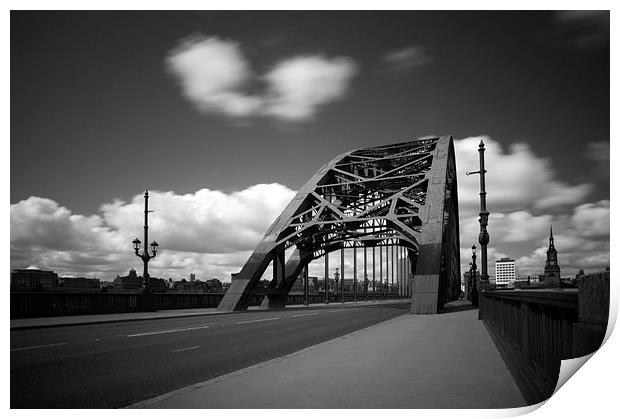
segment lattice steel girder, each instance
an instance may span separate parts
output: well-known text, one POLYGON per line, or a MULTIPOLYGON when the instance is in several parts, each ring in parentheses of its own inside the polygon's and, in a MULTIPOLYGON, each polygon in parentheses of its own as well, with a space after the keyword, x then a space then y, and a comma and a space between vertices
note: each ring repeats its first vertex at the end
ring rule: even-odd
POLYGON ((245 310, 254 293, 254 289, 270 263, 275 260, 274 274, 267 295, 269 307, 282 307, 291 288, 304 266, 329 252, 348 247, 405 246, 415 279, 410 286, 413 291, 412 313, 435 313, 445 302, 455 299, 460 291, 459 235, 458 228, 458 205, 453 139, 449 136, 437 137, 424 137, 402 143, 356 150, 341 154, 323 166, 299 191, 271 226, 231 285, 217 308, 222 311, 245 310), (292 255, 284 264, 284 250, 294 248, 292 255))

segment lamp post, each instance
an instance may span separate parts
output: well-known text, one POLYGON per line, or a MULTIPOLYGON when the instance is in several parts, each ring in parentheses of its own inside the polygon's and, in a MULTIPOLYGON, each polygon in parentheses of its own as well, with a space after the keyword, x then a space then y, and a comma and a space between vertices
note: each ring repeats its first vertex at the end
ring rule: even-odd
POLYGON ((477 270, 476 261, 476 247, 474 244, 472 247, 472 260, 470 273, 470 277, 472 282, 471 297, 472 306, 477 307, 478 305, 478 291, 476 285, 476 268, 477 270))
POLYGON ((150 244, 152 255, 149 254, 147 246, 148 240, 148 213, 154 210, 148 210, 148 199, 149 195, 147 189, 144 194, 145 201, 144 218, 144 241, 145 245, 142 254, 138 254, 141 246, 141 241, 136 237, 132 242, 136 256, 142 259, 144 267, 143 269, 144 293, 147 294, 151 292, 148 271, 148 263, 151 259, 155 258, 157 253, 158 244, 155 240, 150 244))
POLYGON ((478 288, 482 291, 490 289, 489 277, 487 270, 487 246, 489 242, 489 235, 487 229, 489 214, 486 207, 486 201, 485 176, 486 172, 485 168, 484 155, 485 147, 482 139, 479 144, 479 163, 480 167, 479 171, 473 172, 467 172, 466 175, 475 174, 480 174, 480 190, 479 194, 480 198, 480 210, 479 217, 480 231, 478 240, 481 247, 481 273, 478 288))
POLYGON ((338 299, 339 289, 338 285, 340 276, 339 269, 340 268, 336 268, 335 271, 334 275, 335 283, 335 288, 334 292, 335 296, 335 301, 339 300, 338 299))

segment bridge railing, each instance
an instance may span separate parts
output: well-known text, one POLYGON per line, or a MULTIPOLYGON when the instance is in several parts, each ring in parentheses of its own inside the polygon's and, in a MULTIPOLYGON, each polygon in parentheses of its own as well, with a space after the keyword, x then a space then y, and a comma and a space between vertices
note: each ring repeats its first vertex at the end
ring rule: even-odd
MULTIPOLYGON (((344 292, 344 301, 349 302, 376 301, 380 301, 401 299, 405 299, 408 297, 402 297, 395 293, 386 293, 382 295, 378 292, 373 299, 372 293, 368 293, 365 299, 364 294, 355 294, 351 292, 344 292)), ((304 303, 304 294, 292 293, 287 296, 287 305, 298 305, 304 303)), ((308 299, 309 304, 325 303, 325 296, 323 292, 318 294, 309 294, 308 299)), ((340 294, 329 294, 329 303, 340 303, 342 299, 340 294)))
POLYGON ((555 289, 486 291, 481 294, 479 315, 487 327, 494 341, 507 363, 527 402, 531 404, 540 402, 551 396, 557 384, 562 359, 568 359, 583 356, 596 350, 602 343, 607 323, 609 295, 609 273, 605 277, 587 278, 579 283, 579 289, 555 289))

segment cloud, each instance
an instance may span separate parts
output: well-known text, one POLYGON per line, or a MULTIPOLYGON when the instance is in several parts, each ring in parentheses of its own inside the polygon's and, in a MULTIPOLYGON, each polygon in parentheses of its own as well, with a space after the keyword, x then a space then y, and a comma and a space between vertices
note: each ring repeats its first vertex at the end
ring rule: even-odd
POLYGON ((268 73, 264 77, 269 86, 266 102, 265 114, 289 120, 303 120, 311 118, 319 107, 344 97, 348 87, 348 82, 356 72, 356 65, 351 59, 343 58, 328 59, 318 56, 305 56, 291 59, 280 63, 268 73))
POLYGON ((485 148, 486 187, 489 193, 487 198, 489 207, 496 212, 512 212, 528 207, 538 210, 542 210, 565 205, 572 205, 583 202, 585 197, 593 190, 593 185, 588 183, 569 185, 557 179, 550 160, 536 155, 526 143, 512 144, 506 152, 495 139, 484 137, 469 137, 455 141, 455 149, 458 167, 460 171, 458 177, 460 206, 466 210, 479 207, 479 175, 464 176, 464 171, 476 171, 479 167, 478 144, 484 138, 485 148))
POLYGON ((591 161, 589 165, 592 169, 592 171, 596 179, 603 181, 608 181, 610 177, 610 142, 593 142, 586 145, 584 156, 591 161))
POLYGON ((219 112, 231 116, 248 116, 257 112, 261 105, 261 99, 252 95, 244 94, 243 90, 252 78, 252 73, 248 63, 243 56, 239 44, 233 41, 223 40, 216 37, 205 38, 197 36, 184 41, 169 53, 167 60, 168 68, 178 79, 182 88, 183 95, 201 111, 206 113, 219 112))
POLYGON ((200 35, 185 40, 169 52, 166 61, 169 70, 179 82, 183 94, 200 112, 219 114, 234 118, 267 117, 290 121, 302 121, 312 119, 322 106, 345 97, 351 80, 358 70, 353 59, 343 57, 329 58, 318 55, 311 55, 295 57, 276 63, 270 71, 263 75, 258 75, 253 72, 249 62, 242 53, 240 44, 234 41, 200 35), (250 93, 252 86, 256 92, 250 93))
MULTIPOLYGON (((258 184, 240 191, 229 193, 204 189, 191 194, 179 195, 173 192, 150 191, 149 206, 156 211, 150 215, 150 239, 160 242, 160 253, 151 263, 154 276, 181 278, 179 271, 194 272, 202 279, 213 276, 228 279, 231 272, 238 271, 269 226, 293 197, 295 192, 280 184, 258 184)), ((130 202, 116 201, 102 205, 98 214, 87 216, 77 214, 49 199, 32 197, 11 205, 11 265, 13 269, 33 265, 53 269, 62 274, 92 275, 108 280, 141 263, 132 253, 131 239, 142 236, 143 196, 137 194, 130 202)))
POLYGON ((400 73, 408 73, 415 68, 420 67, 429 63, 432 62, 432 57, 427 53, 425 48, 421 46, 410 46, 391 51, 385 54, 383 60, 387 65, 386 69, 391 72, 400 73))
POLYGON ((554 43, 568 45, 580 49, 586 49, 597 48, 609 45, 610 31, 610 15, 609 11, 603 10, 565 10, 554 12, 554 24, 556 32, 552 34, 554 43))
POLYGON ((609 200, 602 200, 595 203, 588 203, 577 206, 574 210, 572 218, 571 217, 572 224, 582 237, 608 237, 610 230, 610 204, 609 200))

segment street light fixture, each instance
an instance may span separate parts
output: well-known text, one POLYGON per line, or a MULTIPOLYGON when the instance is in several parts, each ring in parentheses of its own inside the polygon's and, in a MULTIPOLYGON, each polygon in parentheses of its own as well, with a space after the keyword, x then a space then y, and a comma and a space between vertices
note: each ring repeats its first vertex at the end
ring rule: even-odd
POLYGON ((335 271, 334 275, 335 283, 335 301, 339 300, 338 299, 339 289, 338 287, 340 275, 339 270, 339 268, 336 268, 335 271))
POLYGON ((473 307, 477 307, 479 302, 478 299, 479 295, 478 294, 478 290, 476 284, 476 272, 477 268, 476 263, 476 247, 474 244, 472 247, 472 256, 471 273, 470 273, 472 280, 471 300, 473 307))
POLYGON ((148 272, 148 262, 152 259, 156 257, 157 251, 159 245, 155 240, 150 244, 152 255, 149 254, 148 249, 148 213, 154 210, 148 210, 148 201, 149 195, 147 189, 144 194, 145 203, 144 216, 144 241, 145 245, 142 254, 139 253, 142 242, 137 237, 132 241, 135 254, 143 261, 144 267, 143 271, 144 289, 144 293, 147 294, 151 292, 150 287, 150 282, 148 272))

